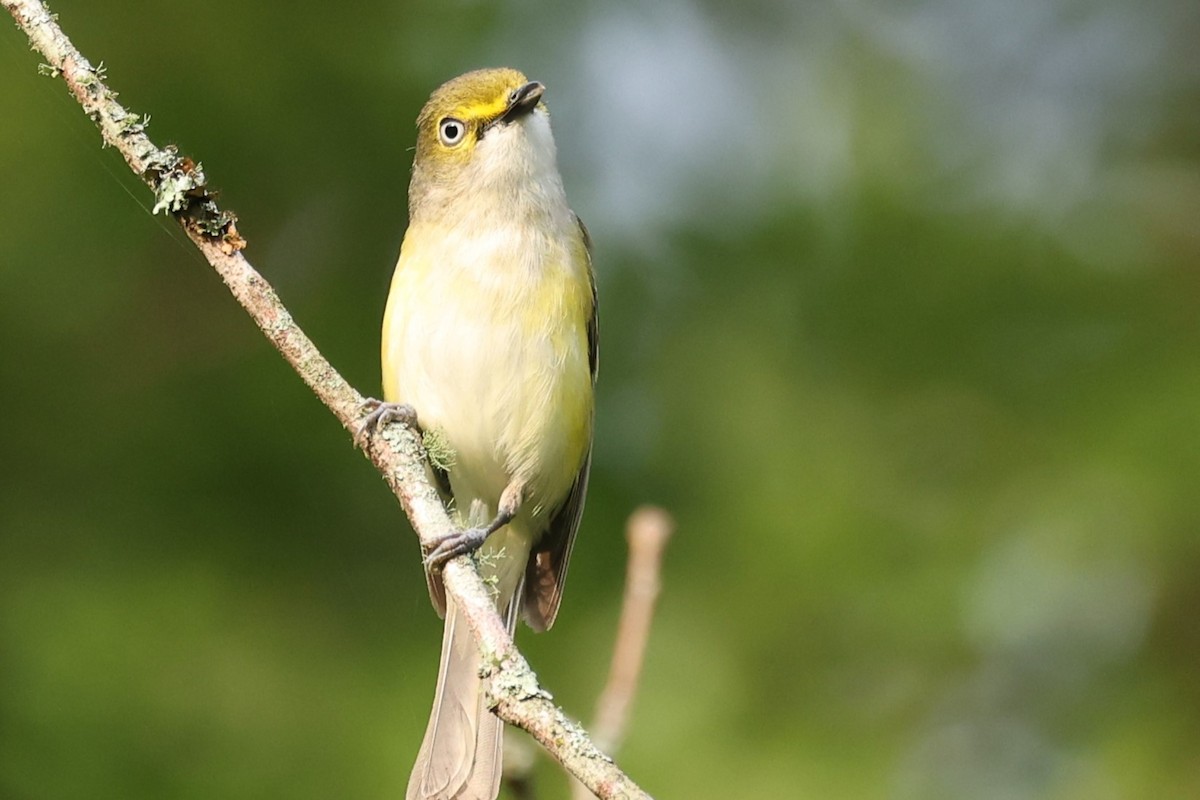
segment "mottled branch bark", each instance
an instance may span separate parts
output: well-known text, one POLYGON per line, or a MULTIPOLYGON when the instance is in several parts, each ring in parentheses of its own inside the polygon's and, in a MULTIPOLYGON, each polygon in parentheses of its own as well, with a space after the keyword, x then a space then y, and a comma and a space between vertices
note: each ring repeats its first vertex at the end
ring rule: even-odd
MULTIPOLYGON (((116 149, 155 194, 154 211, 171 214, 270 341, 348 432, 357 432, 365 398, 346 382, 299 328, 271 286, 241 254, 246 243, 237 232, 235 216, 217 206, 200 164, 180 155, 173 147, 159 148, 145 135, 146 121, 123 107, 104 80, 103 70, 92 65, 73 45, 44 4, 35 0, 0 0, 29 38, 32 48, 46 60, 40 71, 59 77, 99 129, 105 144, 116 149)), ((586 733, 556 707, 509 636, 471 559, 459 556, 445 567, 444 584, 464 613, 481 649, 496 714, 508 723, 525 729, 600 798, 644 798, 649 797, 592 744, 586 733)), ((425 473, 423 448, 419 436, 411 429, 394 423, 374 432, 365 450, 403 507, 425 550, 454 527, 425 473)))

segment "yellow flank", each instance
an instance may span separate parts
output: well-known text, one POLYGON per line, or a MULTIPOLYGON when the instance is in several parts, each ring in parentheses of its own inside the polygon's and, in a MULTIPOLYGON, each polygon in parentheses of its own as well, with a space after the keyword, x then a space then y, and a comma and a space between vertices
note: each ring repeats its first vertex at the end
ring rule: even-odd
POLYGON ((523 243, 514 248, 511 241, 529 238, 514 232, 493 234, 503 252, 481 252, 478 246, 459 246, 462 236, 438 225, 408 231, 393 282, 385 315, 382 355, 385 399, 413 404, 424 427, 442 430, 456 455, 457 466, 450 474, 457 507, 467 509, 470 500, 481 499, 492 513, 506 484, 515 476, 529 481, 527 503, 522 515, 536 529, 565 497, 590 443, 593 393, 589 367, 586 322, 593 312, 585 252, 578 229, 566 231, 567 243, 541 236, 542 259, 514 258, 505 251, 523 252, 523 243))

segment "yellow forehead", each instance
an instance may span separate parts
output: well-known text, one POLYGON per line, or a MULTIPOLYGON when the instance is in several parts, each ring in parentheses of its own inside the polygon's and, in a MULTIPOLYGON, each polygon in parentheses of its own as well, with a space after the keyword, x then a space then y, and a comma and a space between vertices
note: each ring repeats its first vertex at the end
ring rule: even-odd
POLYGON ((506 110, 509 95, 512 91, 528 82, 524 74, 514 69, 504 68, 478 70, 461 75, 447 82, 434 91, 418 118, 418 125, 448 116, 470 119, 491 118, 498 116, 506 110))
POLYGON ((508 91, 491 101, 466 103, 453 109, 451 115, 468 120, 475 119, 490 119, 498 116, 506 110, 508 91))

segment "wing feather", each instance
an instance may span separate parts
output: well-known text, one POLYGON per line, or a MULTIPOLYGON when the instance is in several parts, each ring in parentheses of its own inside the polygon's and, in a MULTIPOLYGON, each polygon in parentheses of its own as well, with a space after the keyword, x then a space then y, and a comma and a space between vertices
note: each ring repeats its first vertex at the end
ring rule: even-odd
MULTIPOLYGON (((591 431, 589 425, 589 443, 584 458, 568 496, 552 518, 546 532, 535 545, 527 563, 523 602, 526 622, 535 630, 544 631, 552 627, 560 604, 571 552, 582 516, 591 464, 591 431)), ((582 221, 576 216, 584 247, 588 277, 592 294, 591 312, 586 326, 589 366, 593 387, 597 378, 599 353, 598 302, 595 278, 591 257, 592 245, 590 235, 582 221)))

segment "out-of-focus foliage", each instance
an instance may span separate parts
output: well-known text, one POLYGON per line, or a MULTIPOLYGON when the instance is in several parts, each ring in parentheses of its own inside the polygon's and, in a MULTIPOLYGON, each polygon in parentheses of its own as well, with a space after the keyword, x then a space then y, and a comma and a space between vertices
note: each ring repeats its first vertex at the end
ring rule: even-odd
MULTIPOLYGON (((604 340, 592 494, 560 622, 550 635, 521 637, 535 666, 569 712, 588 718, 606 666, 623 573, 623 517, 642 500, 669 506, 680 519, 624 765, 659 797, 1127 798, 1200 796, 1200 59, 1200 6, 1184 0, 950 0, 621 4, 57 2, 62 24, 136 112, 151 114, 150 135, 201 159, 251 244, 248 252, 328 356, 365 392, 377 385, 378 320, 404 224, 413 117, 432 87, 469 67, 511 63, 548 84, 568 193, 596 239, 604 340)), ((397 798, 426 722, 439 639, 412 537, 387 489, 167 222, 148 213, 152 200, 7 24, 0 26, 0 796, 7 798, 397 798)), ((557 797, 565 784, 546 766, 543 793, 557 797)))

